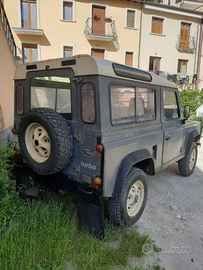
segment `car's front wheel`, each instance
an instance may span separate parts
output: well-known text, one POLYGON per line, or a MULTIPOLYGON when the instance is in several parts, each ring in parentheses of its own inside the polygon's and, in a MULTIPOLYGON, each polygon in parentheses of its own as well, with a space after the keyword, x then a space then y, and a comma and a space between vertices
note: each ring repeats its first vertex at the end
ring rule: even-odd
POLYGON ((184 176, 190 176, 193 172, 195 168, 197 159, 197 146, 196 142, 193 142, 191 145, 191 147, 189 153, 185 155, 185 157, 178 161, 178 165, 180 174, 184 176))
POLYGON ((137 222, 141 215, 145 207, 147 198, 147 179, 145 173, 141 170, 137 168, 131 168, 124 182, 120 195, 116 197, 108 199, 108 209, 109 215, 114 222, 118 224, 124 223, 125 226, 132 226, 136 222, 137 222))

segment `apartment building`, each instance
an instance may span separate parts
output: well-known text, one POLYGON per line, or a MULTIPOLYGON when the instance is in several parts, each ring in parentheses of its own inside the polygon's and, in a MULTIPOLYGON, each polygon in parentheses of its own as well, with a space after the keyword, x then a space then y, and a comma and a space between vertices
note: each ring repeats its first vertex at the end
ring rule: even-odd
POLYGON ((150 70, 161 75, 169 77, 181 87, 181 86, 186 87, 184 82, 187 78, 187 85, 195 86, 195 81, 197 77, 197 60, 199 45, 199 38, 201 23, 202 13, 197 11, 175 7, 163 4, 151 3, 150 2, 144 4, 142 11, 141 36, 140 56, 139 61, 139 67, 146 70, 150 70))
POLYGON ((13 30, 13 34, 18 48, 18 55, 22 57, 23 62, 27 62, 80 54, 87 54, 129 65, 134 67, 138 67, 138 59, 140 35, 140 25, 142 1, 112 0, 95 1, 85 0, 53 0, 49 1, 45 0, 4 0, 6 10, 13 30))
POLYGON ((13 79, 16 66, 14 57, 16 56, 16 48, 15 44, 8 21, 3 5, 1 0, 0 1, 0 132, 5 138, 10 131, 13 124, 13 119, 14 109, 13 111, 14 103, 13 79))

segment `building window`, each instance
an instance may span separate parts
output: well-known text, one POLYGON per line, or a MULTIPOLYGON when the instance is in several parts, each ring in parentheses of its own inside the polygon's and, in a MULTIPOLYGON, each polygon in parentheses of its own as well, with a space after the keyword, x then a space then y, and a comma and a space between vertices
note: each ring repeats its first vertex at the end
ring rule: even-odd
POLYGON ((37 48, 37 44, 22 44, 22 54, 23 62, 25 63, 29 62, 33 62, 38 61, 38 55, 37 48))
POLYGON ((36 1, 34 0, 21 0, 21 11, 22 17, 21 19, 22 23, 22 27, 24 28, 28 28, 35 29, 37 28, 37 22, 36 5, 36 1))
POLYGON ((187 68, 188 60, 180 60, 179 58, 178 63, 177 72, 182 74, 186 74, 187 72, 187 68))
POLYGON ((105 50, 103 49, 98 49, 92 48, 91 51, 91 55, 95 57, 102 58, 100 59, 105 59, 105 50))
POLYGON ((159 57, 150 57, 149 66, 149 70, 154 72, 157 73, 155 72, 160 71, 160 64, 161 58, 159 57))
POLYGON ((66 20, 73 20, 73 3, 71 2, 63 2, 63 19, 66 20))
POLYGON ((126 9, 126 27, 132 28, 136 28, 136 16, 137 18, 136 10, 132 9, 126 9))
POLYGON ((189 48, 190 34, 190 32, 191 24, 185 23, 181 23, 180 38, 180 47, 183 48, 189 48))
POLYGON ((63 49, 64 47, 63 51, 63 55, 64 57, 68 57, 73 56, 73 47, 71 46, 64 46, 63 49))
POLYGON ((125 65, 133 67, 134 65, 134 52, 128 51, 126 51, 125 54, 125 65))
POLYGON ((152 17, 152 24, 151 33, 159 34, 163 34, 163 19, 159 18, 152 17))

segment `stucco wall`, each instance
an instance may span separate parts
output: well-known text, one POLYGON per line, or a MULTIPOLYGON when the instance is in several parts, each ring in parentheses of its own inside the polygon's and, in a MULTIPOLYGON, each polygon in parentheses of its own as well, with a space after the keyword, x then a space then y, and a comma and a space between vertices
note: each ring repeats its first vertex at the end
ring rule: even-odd
POLYGON ((13 115, 14 99, 13 80, 15 69, 16 67, 11 53, 6 39, 1 25, 0 23, 0 131, 4 130, 4 131, 8 132, 7 131, 13 124, 13 115))
POLYGON ((177 73, 178 59, 188 60, 187 74, 194 74, 195 57, 195 53, 181 51, 177 50, 176 46, 178 41, 178 37, 180 33, 181 22, 191 23, 191 27, 190 36, 195 37, 195 41, 197 44, 198 26, 198 19, 184 16, 167 13, 157 11, 153 10, 149 10, 144 8, 143 11, 142 23, 141 40, 140 63, 140 68, 147 70, 149 69, 149 57, 152 56, 157 57, 161 57, 160 70, 165 71, 171 73, 177 73), (163 30, 163 35, 157 35, 151 33, 151 26, 152 16, 160 17, 164 19, 163 30))
MULTIPOLYGON (((37 2, 39 6, 39 28, 44 30, 44 36, 18 35, 18 36, 14 33, 15 40, 18 47, 21 48, 21 41, 34 42, 39 42, 40 46, 40 60, 43 60, 62 56, 62 44, 75 45, 75 54, 90 54, 90 47, 93 46, 107 49, 107 59, 110 60, 124 63, 124 50, 135 51, 135 65, 137 68, 138 62, 139 39, 140 19, 140 14, 141 4, 132 2, 116 0, 107 1, 107 0, 102 1, 78 0, 75 3, 75 22, 61 21, 61 1, 57 0, 50 0, 47 7, 47 1, 43 0, 38 0, 37 2), (115 24, 118 34, 118 41, 120 46, 120 50, 116 50, 112 42, 94 41, 88 41, 84 34, 85 22, 90 15, 90 3, 106 5, 108 6, 108 16, 112 18, 115 22, 115 24), (125 7, 137 9, 137 29, 125 29, 125 7)), ((20 27, 19 12, 19 0, 10 0, 5 2, 5 7, 10 23, 12 27, 20 27)))

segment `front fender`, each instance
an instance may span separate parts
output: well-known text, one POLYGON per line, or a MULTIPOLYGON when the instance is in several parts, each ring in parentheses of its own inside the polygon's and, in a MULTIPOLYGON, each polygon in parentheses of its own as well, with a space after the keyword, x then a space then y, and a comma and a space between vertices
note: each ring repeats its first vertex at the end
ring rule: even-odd
POLYGON ((137 163, 147 159, 151 159, 154 165, 153 159, 151 154, 150 153, 147 149, 144 149, 128 154, 122 161, 119 167, 115 183, 113 192, 112 197, 116 197, 117 196, 121 193, 121 188, 122 190, 123 183, 131 167, 137 163))
POLYGON ((201 135, 197 130, 193 130, 193 132, 192 130, 188 136, 188 139, 186 143, 186 149, 185 153, 186 155, 189 154, 191 145, 193 141, 197 142, 201 137, 201 135))

